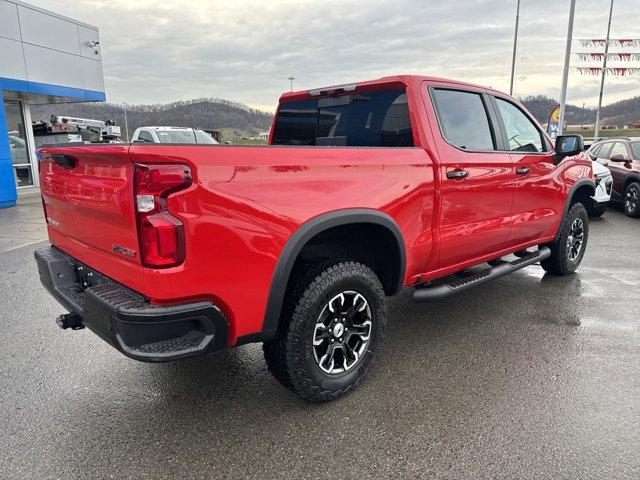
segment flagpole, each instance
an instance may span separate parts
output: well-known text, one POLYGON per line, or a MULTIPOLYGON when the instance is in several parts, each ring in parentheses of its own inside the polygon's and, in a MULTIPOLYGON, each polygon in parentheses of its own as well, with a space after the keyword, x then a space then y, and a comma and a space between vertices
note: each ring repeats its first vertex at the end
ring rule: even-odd
POLYGON ((571 0, 566 44, 565 51, 565 61, 563 71, 561 94, 559 119, 558 130, 558 135, 563 134, 565 108, 567 88, 572 39, 573 28, 576 0, 571 0))
POLYGON ((516 59, 517 47, 518 32, 519 20, 520 0, 517 0, 517 4, 515 24, 514 38, 512 58, 511 69, 510 87, 509 94, 513 97, 514 79, 516 59))
POLYGON ((603 92, 606 70, 608 52, 610 40, 610 31, 611 27, 613 6, 614 0, 611 0, 610 5, 610 10, 609 14, 607 31, 605 43, 605 48, 603 62, 603 66, 601 76, 598 104, 596 115, 595 127, 594 134, 594 141, 598 141, 599 134, 599 130, 600 112, 602 104, 603 92))

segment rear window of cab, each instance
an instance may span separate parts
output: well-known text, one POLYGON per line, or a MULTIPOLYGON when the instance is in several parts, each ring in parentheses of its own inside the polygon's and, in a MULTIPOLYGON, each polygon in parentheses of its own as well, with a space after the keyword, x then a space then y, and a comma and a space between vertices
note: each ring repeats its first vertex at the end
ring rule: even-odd
POLYGON ((275 123, 272 145, 321 146, 388 147, 409 147, 414 146, 405 88, 346 94, 332 97, 281 103, 275 123))

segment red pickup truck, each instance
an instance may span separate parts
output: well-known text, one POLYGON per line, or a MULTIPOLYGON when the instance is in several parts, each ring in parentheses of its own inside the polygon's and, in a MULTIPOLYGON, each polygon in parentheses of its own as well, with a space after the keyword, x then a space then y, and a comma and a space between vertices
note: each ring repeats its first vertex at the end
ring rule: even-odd
POLYGON ((251 342, 262 342, 268 368, 281 383, 309 401, 328 401, 357 387, 377 352, 385 330, 386 298, 409 286, 416 301, 427 301, 455 293, 538 262, 550 273, 563 275, 575 271, 585 252, 588 234, 588 210, 595 187, 591 164, 578 134, 559 137, 554 146, 531 115, 513 98, 494 90, 459 82, 419 76, 395 76, 353 84, 282 94, 267 147, 203 145, 110 144, 44 147, 38 152, 41 189, 51 246, 35 252, 42 284, 70 312, 57 318, 60 327, 77 329, 86 326, 124 354, 137 360, 159 362, 205 354, 251 342))

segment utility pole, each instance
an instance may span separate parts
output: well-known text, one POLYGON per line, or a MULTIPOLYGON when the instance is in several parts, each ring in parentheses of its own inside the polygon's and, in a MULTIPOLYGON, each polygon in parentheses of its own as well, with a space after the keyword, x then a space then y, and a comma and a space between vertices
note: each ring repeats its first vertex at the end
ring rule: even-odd
POLYGON ((613 5, 614 1, 611 0, 610 5, 610 10, 609 14, 606 38, 605 42, 605 46, 601 76, 598 104, 596 113, 596 117, 594 135, 594 141, 598 141, 599 132, 600 110, 601 110, 604 84, 606 72, 607 59, 609 47, 610 39, 610 33, 612 18, 613 5))
POLYGON ((581 132, 583 128, 583 124, 585 109, 585 102, 583 102, 581 113, 580 126, 580 127, 581 132))
POLYGON ((125 127, 125 133, 127 141, 128 143, 129 139, 128 125, 127 118, 126 103, 123 103, 123 108, 125 127))
POLYGON ((511 69, 510 88, 509 92, 512 97, 513 95, 514 81, 516 58, 517 50, 518 28, 519 24, 519 20, 520 0, 517 0, 517 4, 515 26, 514 38, 511 69))
POLYGON ((295 79, 295 77, 294 76, 290 76, 291 77, 288 77, 289 82, 290 80, 290 90, 292 93, 293 89, 293 82, 295 79))
POLYGON ((565 108, 568 78, 571 48, 573 28, 576 0, 571 0, 566 44, 565 51, 565 58, 562 81, 560 106, 560 110, 558 128, 558 135, 563 134, 565 108))

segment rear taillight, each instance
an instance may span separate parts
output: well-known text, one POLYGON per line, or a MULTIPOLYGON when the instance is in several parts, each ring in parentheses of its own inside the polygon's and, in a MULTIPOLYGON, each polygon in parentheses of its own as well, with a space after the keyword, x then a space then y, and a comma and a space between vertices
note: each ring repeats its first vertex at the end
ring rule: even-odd
POLYGON ((166 198, 171 194, 190 186, 192 182, 190 169, 185 165, 168 164, 150 165, 136 164, 134 177, 136 208, 136 212, 142 262, 144 266, 152 268, 163 268, 176 266, 183 262, 185 257, 184 227, 181 221, 173 216, 167 211, 166 198))

